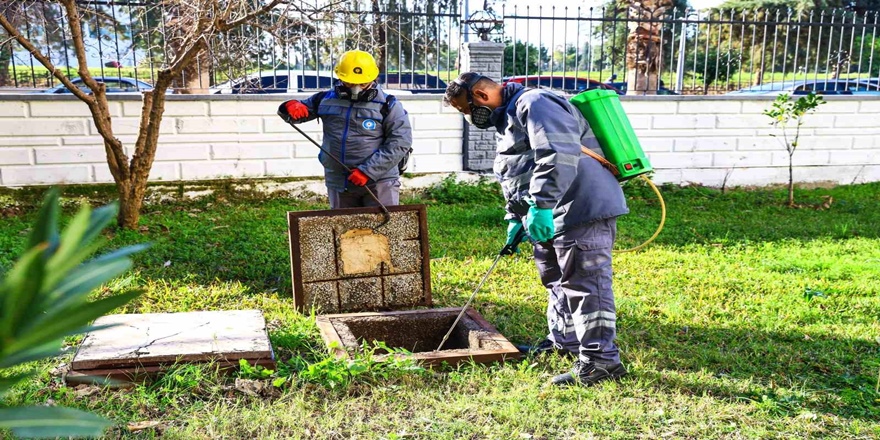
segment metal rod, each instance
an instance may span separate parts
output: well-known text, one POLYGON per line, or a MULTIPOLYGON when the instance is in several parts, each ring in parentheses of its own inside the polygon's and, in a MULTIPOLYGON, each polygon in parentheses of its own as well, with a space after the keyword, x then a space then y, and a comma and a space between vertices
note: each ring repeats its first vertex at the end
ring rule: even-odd
MULTIPOLYGON (((117 32, 114 32, 114 42, 116 57, 115 61, 117 70, 117 77, 120 78, 122 77, 121 72, 121 55, 119 49, 119 36, 117 32)), ((111 16, 113 20, 115 26, 117 22, 115 11, 115 5, 111 4, 110 7, 111 12, 111 16)), ((137 84, 137 82, 134 83, 137 84)))
MULTIPOLYGON (((30 55, 29 59, 30 67, 30 80, 31 86, 35 88, 38 87, 35 71, 34 61, 34 57, 30 55)), ((26 37, 28 41, 32 41, 30 21, 25 16, 26 37)), ((11 57, 14 58, 14 50, 11 57)))
MULTIPOLYGON (((321 151, 333 160, 345 170, 349 175, 352 171, 351 168, 347 166, 344 162, 327 150, 323 148, 320 144, 307 134, 296 125, 291 123, 290 125, 298 132, 317 147, 321 151)), ((390 214, 388 210, 375 194, 368 186, 364 185, 363 187, 379 206, 383 213, 384 219, 383 221, 378 227, 385 225, 390 219, 390 214)))
POLYGON ((770 64, 771 68, 771 81, 775 82, 775 69, 777 60, 776 55, 778 47, 778 22, 780 10, 777 10, 775 15, 776 19, 773 28, 774 34, 773 39, 773 43, 771 60, 770 64))
MULTIPOLYGON (((518 20, 514 19, 513 22, 512 54, 511 71, 511 76, 517 76, 517 59, 516 52, 518 40, 517 31, 517 26, 518 20)), ((516 13, 517 5, 514 5, 514 16, 516 13)))
MULTIPOLYGON (((538 24, 539 22, 538 39, 539 43, 538 50, 538 78, 537 80, 540 85, 540 76, 543 72, 543 35, 542 31, 543 25, 543 19, 539 19, 538 24)), ((542 15, 542 6, 539 6, 539 15, 542 15)))
POLYGON ((759 80, 762 85, 764 83, 765 61, 766 48, 767 34, 767 25, 764 25, 764 29, 762 37, 761 52, 760 65, 759 80))
MULTIPOLYGON (((575 56, 575 82, 579 81, 580 59, 580 31, 581 19, 576 22, 576 33, 575 56)), ((581 13, 581 8, 579 5, 577 9, 577 14, 580 19, 581 13)), ((589 89, 589 78, 586 84, 584 89, 589 89)), ((575 85, 577 89, 577 84, 575 84, 575 85)))
MULTIPOLYGON (((132 43, 131 49, 132 53, 133 66, 134 78, 139 79, 138 71, 137 54, 137 35, 134 31, 134 22, 131 5, 128 5, 129 26, 132 43)), ((138 83, 138 88, 140 88, 140 83, 138 83)))
POLYGON ((789 9, 788 16, 788 26, 786 26, 786 30, 784 46, 782 63, 782 81, 786 81, 786 72, 788 53, 789 41, 791 30, 791 12, 789 9))
MULTIPOLYGON (((798 61, 800 46, 799 47, 802 26, 797 26, 797 30, 795 38, 795 44, 793 64, 793 80, 797 80, 798 72, 798 61)), ((798 15, 798 21, 800 21, 800 16, 801 12, 799 10, 798 15)))
POLYGON ((827 50, 825 66, 825 78, 827 81, 828 77, 832 50, 833 42, 834 28, 833 26, 835 17, 834 10, 832 10, 831 17, 831 23, 832 25, 829 30, 829 42, 827 50))
MULTIPOLYGON (((864 26, 860 37, 859 58, 857 70, 857 81, 860 82, 861 80, 861 76, 862 70, 861 72, 862 61, 864 57, 863 54, 864 44, 866 29, 864 26)), ((867 24, 867 19, 868 15, 866 11, 863 18, 864 23, 867 24)), ((868 76, 870 77, 870 71, 868 76)))
MULTIPOLYGON (((555 50, 556 52, 555 43, 555 28, 551 25, 551 42, 549 51, 550 55, 550 75, 551 79, 550 85, 552 88, 553 82, 554 71, 555 57, 555 50)), ((555 17, 555 6, 551 6, 551 11, 552 17, 555 17)), ((564 87, 564 81, 563 83, 563 89, 564 87)))
POLYGON ((856 30, 855 26, 858 12, 854 12, 853 17, 851 21, 852 27, 850 39, 850 43, 846 61, 847 71, 847 79, 849 79, 852 62, 854 41, 855 39, 855 30, 856 30))
MULTIPOLYGON (((526 23, 526 30, 525 53, 525 70, 524 75, 526 75, 526 80, 523 82, 527 84, 528 76, 530 72, 529 69, 529 65, 530 59, 529 55, 530 43, 530 32, 531 22, 527 20, 526 23)), ((527 14, 530 7, 527 4, 526 8, 527 14)))
POLYGON ((440 351, 444 345, 462 317, 466 312, 478 292, 490 275, 500 260, 504 255, 503 253, 499 253, 496 257, 489 269, 483 277, 464 305, 453 323, 443 338, 435 351, 440 351))
MULTIPOLYGON (((605 37, 605 28, 602 26, 600 34, 600 52, 599 56, 600 56, 599 66, 598 71, 599 69, 599 81, 602 82, 602 76, 604 69, 606 56, 604 47, 605 37)), ((603 18, 607 10, 603 6, 602 11, 603 18)), ((591 17, 592 15, 592 9, 591 11, 591 17)))
MULTIPOLYGON (((819 30, 818 39, 816 49, 817 47, 816 54, 816 59, 814 64, 814 68, 813 72, 814 76, 814 82, 818 82, 818 71, 819 67, 821 52, 822 44, 821 46, 822 39, 823 27, 820 25, 819 30)), ((820 22, 824 23, 825 10, 821 12, 820 22)))
MULTIPOLYGON (((880 12, 875 12, 874 27, 872 34, 872 39, 870 47, 875 47, 876 43, 876 34, 878 21, 878 17, 880 17, 880 12)), ((869 76, 872 71, 874 59, 874 50, 870 50, 870 55, 868 68, 869 76)), ((880 90, 880 82, 876 86, 875 90, 880 90)))
POLYGON ((59 7, 59 13, 61 24, 61 28, 62 38, 64 50, 64 54, 66 70, 66 76, 69 78, 71 75, 69 56, 69 49, 67 39, 66 31, 67 26, 65 23, 65 19, 66 13, 63 8, 59 7))

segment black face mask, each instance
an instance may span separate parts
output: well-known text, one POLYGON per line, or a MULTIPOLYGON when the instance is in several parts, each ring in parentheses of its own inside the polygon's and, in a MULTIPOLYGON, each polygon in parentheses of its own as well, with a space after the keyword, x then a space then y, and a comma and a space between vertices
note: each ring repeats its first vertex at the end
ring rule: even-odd
POLYGON ((374 100, 378 94, 378 89, 374 86, 366 90, 362 90, 355 96, 350 88, 340 82, 335 85, 334 89, 337 96, 341 99, 350 100, 356 102, 369 102, 374 100))
POLYGON ((478 106, 473 103, 472 87, 485 77, 478 75, 466 83, 463 82, 457 79, 453 81, 466 89, 467 95, 467 100, 470 111, 470 118, 465 117, 476 127, 482 129, 486 129, 492 127, 492 124, 490 118, 492 114, 493 110, 486 106, 478 106))

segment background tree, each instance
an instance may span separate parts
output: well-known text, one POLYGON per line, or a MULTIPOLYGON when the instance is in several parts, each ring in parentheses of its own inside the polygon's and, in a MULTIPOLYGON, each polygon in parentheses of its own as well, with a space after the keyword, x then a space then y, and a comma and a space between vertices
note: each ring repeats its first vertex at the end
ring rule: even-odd
MULTIPOLYGON (((139 131, 133 149, 133 156, 129 158, 122 143, 114 134, 104 83, 95 80, 88 69, 82 22, 85 7, 74 0, 56 0, 62 7, 66 25, 77 61, 77 72, 91 93, 86 92, 74 86, 63 70, 58 68, 37 42, 30 39, 1 14, 0 24, 12 38, 28 51, 77 97, 88 106, 95 126, 103 141, 111 174, 116 184, 120 205, 117 222, 120 227, 134 228, 138 223, 149 174, 154 160, 164 109, 166 92, 186 68, 197 62, 202 53, 207 50, 211 38, 251 23, 278 7, 286 11, 299 11, 298 7, 281 0, 164 0, 154 5, 178 7, 179 15, 190 18, 166 24, 166 32, 177 37, 177 42, 168 51, 167 57, 157 75, 153 90, 144 92, 139 131)), ((33 8, 40 2, 26 2, 33 8)))
POLYGON ((643 0, 630 3, 628 10, 629 14, 628 31, 626 47, 627 87, 627 94, 641 94, 652 95, 656 94, 659 83, 659 74, 661 70, 661 64, 662 44, 661 33, 664 23, 659 21, 665 18, 668 12, 674 5, 673 0, 643 0))
POLYGON ((826 103, 821 96, 817 96, 813 91, 807 95, 800 97, 796 100, 791 100, 791 96, 787 94, 779 95, 769 108, 763 113, 772 119, 770 125, 781 130, 781 137, 771 133, 772 137, 777 137, 786 149, 789 159, 788 206, 796 207, 794 199, 793 157, 799 144, 800 131, 806 115, 815 112, 818 106, 826 103), (794 133, 790 132, 792 122, 794 126, 794 133))
POLYGON ((593 48, 593 61, 595 70, 611 70, 611 75, 626 70, 627 79, 644 83, 636 90, 628 84, 627 89, 630 94, 648 92, 649 87, 656 93, 661 54, 673 54, 674 36, 680 33, 680 29, 673 29, 673 17, 679 18, 684 16, 687 8, 687 0, 653 0, 641 1, 611 0, 602 7, 603 23, 594 29, 594 41, 600 41, 593 48), (652 74, 653 82, 635 75, 635 71, 630 65, 637 66, 644 71, 648 67, 655 69, 652 74), (620 50, 625 47, 626 57, 620 50), (643 20, 660 21, 652 23, 643 20))
POLYGON ((730 77, 739 73, 740 67, 741 54, 737 51, 733 50, 722 50, 710 48, 708 52, 697 56, 696 74, 702 77, 704 94, 708 93, 709 88, 713 84, 728 81, 730 77))
POLYGON ((532 44, 517 40, 515 43, 508 41, 504 49, 503 76, 526 75, 537 74, 542 60, 546 60, 548 57, 547 49, 542 46, 540 50, 532 44))

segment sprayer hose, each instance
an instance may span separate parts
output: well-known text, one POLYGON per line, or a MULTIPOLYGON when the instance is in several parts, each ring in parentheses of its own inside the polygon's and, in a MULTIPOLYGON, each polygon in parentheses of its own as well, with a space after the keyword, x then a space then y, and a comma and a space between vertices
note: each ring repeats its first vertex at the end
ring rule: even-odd
POLYGON ((614 250, 613 253, 635 252, 643 248, 655 240, 664 227, 666 216, 666 207, 665 202, 659 190, 656 186, 646 175, 642 174, 640 177, 653 189, 660 203, 661 211, 661 217, 659 225, 653 235, 646 241, 639 245, 629 249, 621 250, 614 250))

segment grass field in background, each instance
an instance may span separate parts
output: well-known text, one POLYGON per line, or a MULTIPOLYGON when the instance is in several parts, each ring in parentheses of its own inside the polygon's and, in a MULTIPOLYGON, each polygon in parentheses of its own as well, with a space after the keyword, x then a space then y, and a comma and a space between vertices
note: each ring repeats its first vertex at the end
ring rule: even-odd
MULTIPOLYGON (((109 231, 109 248, 150 241, 154 246, 137 256, 131 275, 108 285, 101 295, 129 286, 142 286, 147 293, 120 312, 166 312, 262 308, 270 322, 270 335, 280 362, 271 379, 280 385, 273 397, 252 397, 233 390, 234 378, 219 377, 209 368, 182 366, 157 382, 125 391, 106 390, 80 397, 48 373, 65 359, 36 365, 41 375, 13 390, 5 404, 58 404, 93 410, 119 423, 107 438, 266 438, 435 438, 439 439, 674 438, 808 438, 867 439, 880 437, 880 395, 877 391, 880 354, 880 183, 795 191, 798 203, 817 206, 832 196, 830 209, 786 208, 786 190, 721 191, 699 187, 663 187, 669 213, 665 231, 642 253, 616 255, 614 281, 618 311, 619 343, 630 377, 591 389, 550 387, 549 378, 570 368, 570 361, 556 355, 494 365, 469 365, 426 372, 407 363, 378 364, 363 356, 349 365, 328 358, 312 318, 297 313, 292 306, 285 211, 326 208, 325 204, 280 193, 265 195, 216 182, 213 194, 197 200, 153 201, 144 208, 141 231, 109 231), (126 423, 161 421, 160 431, 127 432, 126 423)), ((405 203, 428 203, 433 296, 436 306, 461 306, 505 241, 502 203, 496 184, 464 185, 448 182, 432 191, 408 198, 405 203)), ((521 254, 502 260, 473 305, 514 342, 536 341, 546 333, 546 297, 526 245, 521 254)), ((7 268, 21 251, 42 190, 3 191, 0 197, 0 267, 7 268)), ((620 219, 618 247, 628 247, 649 237, 658 223, 658 205, 648 188, 630 183, 625 189, 632 213, 620 219)), ((67 217, 81 199, 97 204, 114 197, 110 186, 65 188, 67 217)))

